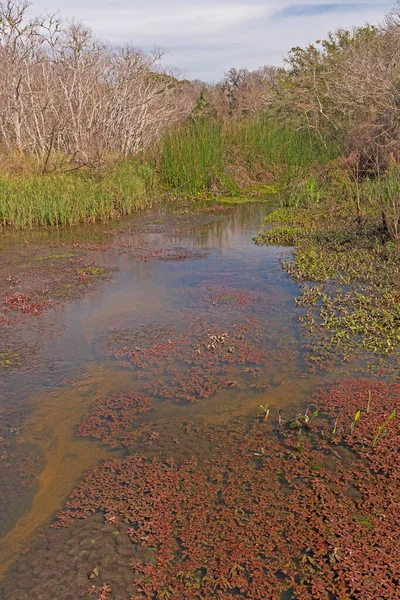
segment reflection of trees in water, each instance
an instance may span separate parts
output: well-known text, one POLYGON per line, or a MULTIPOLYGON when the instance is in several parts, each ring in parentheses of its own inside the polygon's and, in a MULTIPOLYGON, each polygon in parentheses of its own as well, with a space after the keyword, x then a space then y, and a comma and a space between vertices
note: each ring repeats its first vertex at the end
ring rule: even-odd
POLYGON ((212 246, 220 249, 235 246, 249 230, 256 232, 262 219, 271 212, 275 204, 275 200, 270 202, 251 202, 242 204, 232 208, 232 211, 226 219, 220 220, 210 224, 200 226, 193 231, 193 241, 199 246, 203 248, 212 246))

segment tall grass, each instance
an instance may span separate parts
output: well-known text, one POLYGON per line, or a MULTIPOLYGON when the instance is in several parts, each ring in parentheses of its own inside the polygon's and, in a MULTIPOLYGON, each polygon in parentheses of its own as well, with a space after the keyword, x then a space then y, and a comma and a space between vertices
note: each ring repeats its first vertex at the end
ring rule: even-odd
POLYGON ((239 147, 250 169, 253 164, 259 163, 266 168, 280 167, 284 181, 289 181, 298 174, 298 170, 310 167, 317 164, 322 165, 327 163, 338 155, 338 150, 333 144, 329 146, 325 145, 319 136, 309 129, 297 129, 291 123, 284 126, 269 118, 261 118, 253 120, 239 121, 233 129, 228 129, 228 133, 231 139, 231 143, 239 147))
POLYGON ((317 135, 309 129, 296 130, 292 125, 283 126, 268 118, 248 119, 224 122, 211 120, 195 122, 174 128, 165 135, 161 143, 159 166, 161 182, 168 188, 180 192, 195 195, 202 192, 215 190, 236 193, 240 187, 240 177, 235 174, 235 167, 243 173, 244 168, 250 178, 256 172, 264 171, 265 176, 272 176, 279 184, 287 185, 300 176, 302 172, 313 165, 323 165, 338 156, 338 150, 334 145, 326 146, 317 135))
POLYGON ((226 172, 228 158, 223 123, 219 121, 201 121, 179 126, 166 133, 161 143, 160 162, 160 173, 161 181, 168 189, 183 193, 195 194, 210 190, 216 187, 220 188, 226 185, 230 188, 233 184, 226 172))
POLYGON ((125 162, 115 167, 105 174, 92 176, 80 173, 69 174, 10 176, 0 177, 0 225, 12 225, 21 229, 37 226, 70 226, 83 222, 93 222, 130 214, 151 205, 152 201, 151 189, 153 177, 150 165, 141 165, 125 162))
POLYGON ((337 153, 333 147, 327 148, 311 130, 297 130, 289 125, 283 127, 270 119, 249 117, 241 120, 208 120, 194 121, 169 130, 158 145, 144 157, 120 163, 102 174, 81 173, 34 175, 27 172, 16 175, 0 175, 0 226, 11 225, 21 229, 37 226, 71 226, 78 223, 109 219, 129 214, 152 205, 156 193, 163 190, 177 194, 197 196, 208 191, 236 195, 253 183, 271 181, 285 186, 306 177, 312 166, 328 163, 337 153))

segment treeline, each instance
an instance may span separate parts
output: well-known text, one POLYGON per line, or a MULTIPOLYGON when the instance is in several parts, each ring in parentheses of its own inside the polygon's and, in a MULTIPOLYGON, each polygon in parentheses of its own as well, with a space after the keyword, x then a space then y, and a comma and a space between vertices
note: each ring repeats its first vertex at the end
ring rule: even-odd
POLYGON ((326 40, 321 40, 304 48, 294 47, 285 58, 283 68, 266 67, 254 72, 232 69, 215 88, 204 89, 204 98, 209 111, 221 115, 253 115, 263 113, 282 123, 292 123, 298 130, 306 128, 313 132, 327 144, 334 141, 342 153, 363 171, 370 170, 378 172, 388 166, 389 161, 400 159, 400 7, 389 13, 380 26, 367 25, 350 30, 340 29, 330 34, 326 40))
POLYGON ((96 164, 106 153, 127 157, 142 151, 158 138, 167 125, 187 118, 195 104, 195 93, 193 88, 170 71, 161 67, 162 51, 156 50, 150 55, 128 45, 117 48, 96 38, 88 27, 76 22, 64 23, 55 15, 28 19, 27 12, 30 3, 26 0, 9 0, 0 3, 0 146, 10 152, 17 152, 33 156, 44 171, 57 154, 59 161, 66 157, 75 164, 96 164))
POLYGON ((367 25, 349 30, 340 29, 330 35, 327 39, 305 48, 293 48, 286 59, 286 69, 280 73, 274 87, 273 110, 278 117, 290 119, 298 128, 305 127, 314 132, 326 143, 336 143, 340 157, 335 164, 339 169, 340 183, 336 190, 354 205, 358 220, 361 224, 370 206, 382 217, 382 230, 391 236, 400 254, 400 12, 399 6, 388 14, 380 26, 367 25))
POLYGON ((286 69, 281 72, 274 90, 274 110, 283 117, 290 116, 300 127, 305 126, 315 130, 323 138, 337 140, 343 153, 357 163, 361 171, 370 170, 377 172, 386 167, 392 159, 398 160, 400 136, 400 88, 399 84, 400 64, 400 12, 394 9, 379 27, 367 25, 350 31, 341 29, 329 35, 328 39, 304 48, 293 48, 286 59, 286 69))
POLYGON ((394 9, 379 27, 367 25, 349 30, 338 29, 326 39, 304 48, 293 48, 285 59, 284 68, 264 67, 252 72, 245 69, 231 69, 217 85, 179 79, 178 74, 161 67, 162 50, 147 54, 131 46, 116 47, 96 38, 89 28, 78 22, 65 23, 55 15, 28 19, 29 0, 7 0, 0 3, 0 145, 45 157, 50 149, 71 154, 116 151, 125 157, 142 151, 169 125, 197 116, 227 118, 265 114, 312 129, 322 138, 339 140, 346 151, 360 154, 365 165, 384 166, 391 157, 398 158, 400 90, 399 83, 400 33, 400 11, 394 9))
POLYGON ((27 18, 28 0, 7 0, 0 3, 0 147, 35 156, 43 167, 53 152, 73 157, 78 162, 94 163, 102 155, 132 156, 146 150, 171 125, 201 119, 270 118, 286 124, 291 123, 296 129, 307 128, 327 143, 337 142, 342 152, 357 169, 378 171, 399 158, 400 110, 399 62, 400 56, 400 11, 393 10, 378 27, 368 25, 350 30, 337 30, 326 39, 304 48, 293 48, 286 58, 284 68, 264 67, 252 72, 245 69, 231 69, 216 86, 181 79, 178 74, 161 66, 162 50, 147 54, 131 46, 116 47, 96 38, 88 27, 76 22, 65 23, 56 16, 27 18))
POLYGON ((238 115, 255 115, 267 109, 269 94, 268 85, 278 70, 272 67, 265 67, 254 72, 232 69, 219 84, 210 87, 199 81, 190 82, 181 78, 177 72, 162 67, 163 50, 156 49, 151 55, 129 45, 117 47, 98 39, 88 27, 78 22, 63 22, 57 15, 28 18, 29 0, 8 0, 0 4, 0 148, 9 154, 14 152, 35 158, 36 165, 44 171, 58 168, 63 171, 79 166, 97 166, 107 158, 130 157, 144 151, 172 125, 197 118, 231 118, 238 115))

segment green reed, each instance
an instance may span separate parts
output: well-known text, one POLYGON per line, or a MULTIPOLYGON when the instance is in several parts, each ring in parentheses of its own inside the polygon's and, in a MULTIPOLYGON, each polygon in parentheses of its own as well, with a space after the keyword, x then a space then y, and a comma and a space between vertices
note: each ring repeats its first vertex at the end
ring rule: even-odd
POLYGON ((299 130, 290 125, 284 126, 267 117, 253 118, 249 117, 229 121, 215 120, 199 120, 171 129, 163 138, 159 147, 159 169, 161 181, 168 189, 185 194, 195 195, 205 192, 216 191, 220 193, 235 194, 249 182, 272 180, 284 186, 301 176, 305 171, 315 165, 325 164, 337 156, 335 148, 327 148, 315 134, 305 129, 299 130))
POLYGON ((107 172, 100 175, 84 173, 12 176, 0 176, 0 226, 10 225, 22 229, 38 226, 70 226, 84 222, 93 222, 130 214, 151 205, 152 197, 150 190, 150 174, 141 167, 132 163, 124 162, 112 168, 107 172))

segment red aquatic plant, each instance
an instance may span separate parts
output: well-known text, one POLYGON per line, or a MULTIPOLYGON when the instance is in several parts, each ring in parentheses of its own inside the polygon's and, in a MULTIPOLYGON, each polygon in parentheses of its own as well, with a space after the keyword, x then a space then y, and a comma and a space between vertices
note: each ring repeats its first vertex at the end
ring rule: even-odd
MULTIPOLYGON (((340 382, 316 398, 323 419, 315 418, 308 427, 303 426, 300 433, 284 427, 273 433, 263 422, 240 419, 219 429, 205 431, 215 449, 206 461, 189 458, 182 464, 134 455, 122 460, 110 460, 89 472, 58 517, 55 527, 64 527, 75 518, 86 518, 95 511, 101 511, 107 520, 118 518, 129 524, 128 534, 134 545, 147 549, 147 557, 132 561, 132 597, 184 599, 195 598, 203 599, 236 597, 257 600, 272 598, 280 599, 283 591, 305 600, 315 598, 326 600, 355 597, 360 600, 397 599, 400 568, 400 524, 398 510, 400 499, 400 472, 399 461, 392 464, 393 455, 385 456, 385 446, 376 445, 374 453, 381 458, 371 461, 357 441, 357 447, 341 438, 340 444, 332 442, 328 435, 336 413, 329 412, 328 404, 345 405, 345 396, 350 396, 371 389, 376 402, 380 399, 384 415, 399 389, 371 382, 340 382)), ((392 443, 398 440, 399 430, 394 419, 391 428, 392 443)))
POLYGON ((91 410, 81 421, 78 428, 78 436, 89 436, 99 440, 113 448, 131 445, 136 438, 136 429, 142 415, 149 410, 150 398, 145 395, 132 392, 126 392, 115 394, 98 401, 91 410))
POLYGON ((87 590, 89 595, 97 594, 97 600, 107 600, 108 596, 112 591, 112 587, 106 584, 102 584, 104 585, 98 587, 98 586, 94 585, 87 590))
POLYGON ((336 444, 344 443, 356 451, 359 456, 368 461, 370 467, 378 472, 390 474, 392 470, 396 470, 400 457, 400 384, 365 378, 366 379, 346 379, 338 381, 316 396, 315 401, 331 414, 335 415, 334 432, 331 424, 324 427, 325 435, 331 438, 332 442, 336 444), (384 425, 381 434, 376 438, 380 429, 384 425))
POLYGON ((11 295, 2 295, 3 303, 3 312, 12 311, 17 311, 37 316, 43 313, 51 305, 51 301, 49 300, 38 302, 32 300, 30 295, 22 292, 16 292, 11 295))
POLYGON ((186 331, 178 334, 169 328, 149 327, 148 333, 141 331, 130 334, 126 330, 110 337, 106 345, 107 353, 119 359, 123 359, 122 365, 137 368, 136 374, 141 381, 145 391, 153 396, 191 402, 211 395, 228 385, 232 380, 228 373, 234 368, 243 367, 243 374, 255 367, 268 366, 271 361, 270 353, 262 346, 265 338, 260 322, 252 316, 223 329, 207 317, 187 318, 185 325, 186 331))

